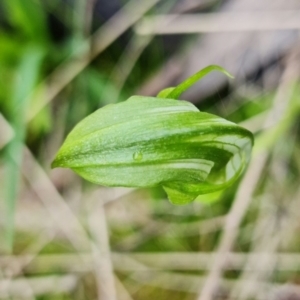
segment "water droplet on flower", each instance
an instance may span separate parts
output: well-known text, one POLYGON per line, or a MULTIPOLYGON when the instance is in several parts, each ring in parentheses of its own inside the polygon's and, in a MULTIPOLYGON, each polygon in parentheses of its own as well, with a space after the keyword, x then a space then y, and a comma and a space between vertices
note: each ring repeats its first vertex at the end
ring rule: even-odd
POLYGON ((141 161, 143 158, 143 154, 142 153, 138 151, 139 152, 135 152, 133 155, 133 159, 136 161, 141 161))

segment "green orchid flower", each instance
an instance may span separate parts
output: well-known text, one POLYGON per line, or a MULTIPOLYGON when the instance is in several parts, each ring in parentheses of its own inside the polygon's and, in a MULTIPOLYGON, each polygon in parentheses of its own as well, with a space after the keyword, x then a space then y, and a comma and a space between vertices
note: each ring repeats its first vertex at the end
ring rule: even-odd
POLYGON ((149 187, 162 186, 173 204, 180 205, 186 204, 196 199, 199 195, 214 192, 228 187, 242 174, 250 159, 253 142, 253 136, 251 132, 235 124, 217 116, 199 111, 194 105, 186 101, 177 100, 181 93, 212 70, 218 70, 228 75, 230 74, 218 66, 209 66, 199 72, 176 87, 166 89, 159 93, 157 97, 133 96, 121 103, 108 105, 98 110, 80 122, 69 134, 53 162, 51 167, 59 167, 70 168, 88 181, 105 186, 141 187, 149 187))

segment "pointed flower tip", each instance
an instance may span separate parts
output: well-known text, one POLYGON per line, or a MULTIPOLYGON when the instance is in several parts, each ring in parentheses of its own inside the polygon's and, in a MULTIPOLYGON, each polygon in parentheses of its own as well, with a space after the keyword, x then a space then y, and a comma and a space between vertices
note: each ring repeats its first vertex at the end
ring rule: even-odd
POLYGON ((62 146, 59 149, 55 155, 55 156, 51 164, 51 169, 62 167, 61 168, 67 167, 68 163, 67 165, 66 152, 64 151, 66 143, 65 141, 62 146))
POLYGON ((57 167, 55 159, 51 164, 51 169, 53 169, 57 167))
POLYGON ((52 161, 51 165, 51 169, 57 168, 61 166, 61 165, 57 159, 57 157, 54 157, 56 158, 52 161))
POLYGON ((221 67, 218 65, 212 65, 207 67, 209 69, 211 66, 211 70, 216 70, 222 72, 224 74, 228 77, 232 79, 236 78, 228 71, 222 67, 221 67))

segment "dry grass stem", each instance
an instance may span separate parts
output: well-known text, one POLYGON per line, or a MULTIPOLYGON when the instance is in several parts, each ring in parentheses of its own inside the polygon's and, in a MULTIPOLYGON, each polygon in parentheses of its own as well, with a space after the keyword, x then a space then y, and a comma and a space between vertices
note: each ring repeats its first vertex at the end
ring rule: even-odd
POLYGON ((112 72, 111 76, 110 76, 113 82, 116 82, 118 90, 114 96, 116 100, 119 99, 120 93, 127 79, 140 56, 145 49, 150 43, 153 37, 150 35, 146 37, 142 37, 138 35, 134 35, 131 40, 129 44, 125 49, 115 68, 112 72))
POLYGON ((93 240, 92 247, 93 262, 97 285, 98 295, 98 300, 116 300, 117 298, 114 280, 113 268, 110 255, 109 236, 109 231, 107 227, 106 220, 105 211, 101 199, 98 199, 98 203, 95 203, 94 207, 89 216, 89 228, 92 240, 93 240))
POLYGON ((133 299, 128 291, 125 287, 123 283, 119 280, 117 276, 115 276, 115 283, 117 291, 117 299, 120 300, 133 300, 133 299))
POLYGON ((230 12, 209 13, 197 14, 190 14, 178 15, 174 14, 145 17, 135 27, 137 34, 144 35, 179 34, 186 34, 208 32, 220 32, 253 31, 276 30, 300 30, 300 21, 299 16, 300 12, 296 10, 292 10, 290 11, 273 11, 265 12, 261 11, 251 12, 243 12, 239 11, 238 13, 230 12))
POLYGON ((59 193, 45 172, 32 155, 28 148, 24 147, 24 164, 22 172, 25 177, 42 202, 53 221, 66 236, 77 250, 80 251, 85 250, 89 244, 89 239, 83 227, 75 215, 59 193))
MULTIPOLYGON (((210 270, 216 258, 216 254, 212 253, 194 253, 190 252, 176 253, 138 253, 128 254, 116 252, 111 252, 111 258, 114 270, 126 272, 137 271, 143 271, 147 267, 148 270, 161 270, 196 271, 210 270)), ((43 273, 59 270, 70 273, 83 273, 93 271, 95 265, 93 255, 89 253, 80 255, 80 260, 77 254, 27 254, 12 256, 0 256, 0 267, 6 275, 7 268, 14 276, 18 274, 20 269, 26 269, 26 273, 30 274, 43 273)), ((226 258, 224 270, 240 270, 244 269, 248 272, 253 272, 261 268, 256 264, 249 265, 246 269, 247 261, 271 260, 276 256, 276 270, 284 272, 294 272, 300 269, 300 255, 288 253, 273 253, 260 251, 259 253, 242 253, 230 252, 226 258)))
MULTIPOLYGON (((164 289, 182 292, 194 293, 196 294, 199 290, 205 283, 205 278, 198 275, 182 274, 167 272, 158 272, 155 271, 151 272, 135 272, 130 278, 143 285, 162 288, 164 289)), ((284 288, 286 294, 293 292, 300 293, 300 289, 298 285, 271 284, 266 282, 261 282, 261 284, 267 292, 268 296, 273 295, 277 291, 284 288)), ((228 280, 224 280, 224 285, 226 289, 230 290, 234 285, 236 280, 230 280, 226 279, 228 280)), ((217 296, 221 298, 227 296, 221 292, 217 296)))
POLYGON ((67 293, 71 291, 76 287, 77 283, 77 276, 73 275, 67 275, 63 276, 49 276, 26 278, 21 278, 12 280, 0 280, 0 298, 5 299, 12 297, 19 299, 27 299, 31 292, 32 292, 34 296, 40 296, 48 293, 52 294, 54 290, 57 293, 67 293))

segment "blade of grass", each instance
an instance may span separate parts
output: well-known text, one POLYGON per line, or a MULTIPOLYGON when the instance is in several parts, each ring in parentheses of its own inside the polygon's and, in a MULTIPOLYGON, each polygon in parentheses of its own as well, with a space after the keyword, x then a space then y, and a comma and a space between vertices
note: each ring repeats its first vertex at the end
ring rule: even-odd
POLYGON ((7 171, 6 182, 5 187, 6 191, 5 195, 6 207, 6 235, 5 239, 9 250, 12 250, 14 230, 14 218, 15 204, 17 196, 19 181, 20 166, 22 158, 22 148, 26 133, 25 128, 25 118, 24 118, 26 111, 28 97, 27 96, 33 88, 36 82, 43 54, 38 48, 30 47, 25 50, 20 62, 19 67, 16 73, 15 81, 13 90, 14 90, 11 101, 11 107, 10 116, 12 128, 15 134, 13 138, 6 148, 7 164, 6 163, 7 171))
POLYGON ((0 114, 0 150, 12 139, 14 134, 10 126, 5 119, 1 113, 0 114))

